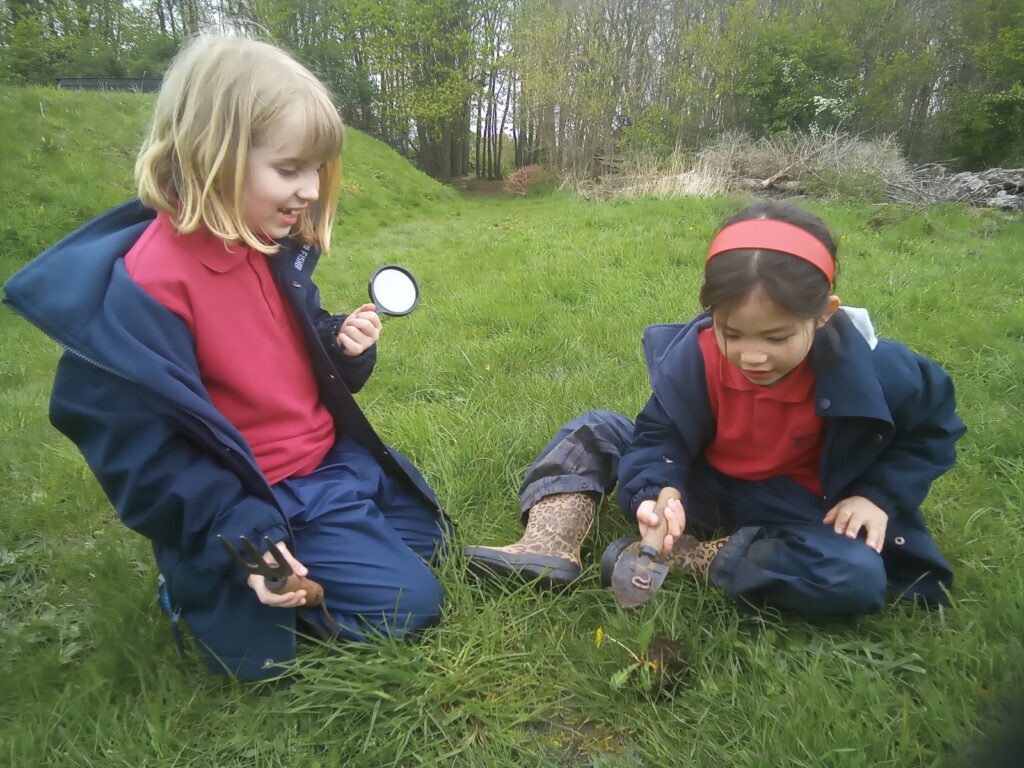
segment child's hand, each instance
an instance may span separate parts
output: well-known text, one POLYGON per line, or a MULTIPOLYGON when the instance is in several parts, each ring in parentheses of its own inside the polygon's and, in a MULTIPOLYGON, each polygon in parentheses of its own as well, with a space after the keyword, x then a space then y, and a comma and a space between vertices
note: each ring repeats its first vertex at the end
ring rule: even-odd
POLYGON ((833 525, 835 533, 856 539, 862 527, 866 531, 866 544, 877 552, 881 554, 889 516, 880 508, 868 499, 858 496, 853 496, 839 502, 828 512, 823 521, 827 525, 833 525))
MULTIPOLYGON (((268 590, 263 576, 251 574, 247 578, 248 585, 255 591, 260 602, 271 607, 294 608, 304 605, 306 600, 306 589, 278 594, 268 590)), ((297 576, 306 576, 309 570, 297 560, 293 556, 283 542, 278 542, 277 546, 297 576)), ((269 551, 264 554, 264 561, 276 565, 276 561, 269 551)))
POLYGON ((347 316, 339 330, 336 338, 346 356, 357 356, 361 354, 378 341, 381 329, 381 321, 374 305, 369 303, 363 305, 347 316))
MULTIPOLYGON (((665 507, 665 519, 668 525, 662 548, 661 554, 666 556, 671 552, 675 539, 682 535, 685 525, 685 513, 680 499, 672 499, 665 507)), ((649 529, 657 527, 659 521, 654 511, 657 503, 654 499, 642 501, 637 509, 637 517, 640 535, 642 539, 649 529)))

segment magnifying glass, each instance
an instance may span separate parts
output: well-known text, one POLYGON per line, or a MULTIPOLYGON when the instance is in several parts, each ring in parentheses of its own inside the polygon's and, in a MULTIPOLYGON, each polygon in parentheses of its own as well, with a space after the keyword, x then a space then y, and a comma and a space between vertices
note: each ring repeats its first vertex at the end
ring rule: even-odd
POLYGON ((394 316, 402 316, 411 313, 419 302, 419 289, 416 281, 410 272, 401 267, 393 265, 385 265, 376 270, 369 281, 369 295, 378 313, 394 316))

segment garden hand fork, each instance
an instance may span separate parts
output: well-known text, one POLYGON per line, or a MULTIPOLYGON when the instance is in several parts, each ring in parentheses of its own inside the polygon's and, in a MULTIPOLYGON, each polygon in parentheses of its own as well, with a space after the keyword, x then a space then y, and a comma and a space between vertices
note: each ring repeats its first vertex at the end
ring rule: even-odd
POLYGON ((218 539, 225 551, 236 565, 245 573, 263 576, 269 591, 279 594, 300 590, 306 590, 306 606, 317 606, 323 602, 324 591, 321 585, 310 579, 296 575, 277 545, 266 536, 263 540, 276 563, 268 563, 246 536, 240 536, 240 541, 248 556, 248 560, 222 536, 218 535, 218 539))

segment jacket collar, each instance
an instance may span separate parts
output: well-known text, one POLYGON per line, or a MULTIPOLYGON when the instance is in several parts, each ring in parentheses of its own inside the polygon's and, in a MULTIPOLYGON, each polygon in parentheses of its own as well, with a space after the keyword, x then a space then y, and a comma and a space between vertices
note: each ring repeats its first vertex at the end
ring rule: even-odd
MULTIPOLYGON (((877 377, 871 346, 841 309, 832 318, 826 326, 816 332, 810 356, 815 375, 815 397, 818 414, 828 418, 845 417, 876 419, 892 424, 893 420, 877 377)), ((709 313, 703 313, 686 324, 653 324, 645 329, 643 343, 652 389, 662 399, 688 396, 677 387, 681 369, 702 358, 698 345, 698 332, 713 325, 709 313)))
POLYGON ((9 279, 4 286, 4 301, 50 336, 65 346, 75 348, 87 325, 99 316, 107 296, 115 263, 124 256, 153 220, 155 212, 143 207, 138 200, 131 200, 91 220, 37 257, 9 279))
POLYGON ((816 376, 816 397, 820 415, 828 417, 851 417, 875 419, 892 424, 893 418, 877 375, 874 356, 867 340, 843 311, 835 313, 827 325, 817 331, 811 354, 816 376))
POLYGON ((192 336, 184 323, 151 297, 127 274, 124 256, 156 216, 135 199, 97 217, 36 258, 8 280, 3 301, 74 354, 157 395, 200 418, 222 440, 234 445, 242 453, 249 456, 249 449, 240 433, 215 409, 200 378, 192 336))

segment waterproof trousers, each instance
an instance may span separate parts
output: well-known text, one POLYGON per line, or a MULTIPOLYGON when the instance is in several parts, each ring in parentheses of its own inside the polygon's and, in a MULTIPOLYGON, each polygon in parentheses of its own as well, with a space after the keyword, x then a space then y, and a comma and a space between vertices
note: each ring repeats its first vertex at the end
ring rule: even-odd
MULTIPOLYGON (((769 605, 790 611, 822 615, 856 615, 881 609, 885 603, 888 582, 882 558, 861 539, 849 539, 821 523, 827 511, 821 499, 788 477, 754 482, 727 477, 699 460, 690 467, 686 488, 682 488, 687 532, 704 539, 727 534, 730 539, 711 563, 708 580, 742 605, 754 607, 769 605)), ((611 493, 617 480, 619 461, 629 446, 634 425, 627 417, 612 411, 591 411, 565 424, 533 463, 520 488, 521 511, 525 513, 537 500, 553 493, 585 492, 611 493)))
MULTIPOLYGON (((293 530, 293 555, 309 569, 309 576, 324 587, 327 607, 344 639, 365 640, 378 636, 406 637, 439 621, 445 596, 428 564, 441 555, 450 535, 450 524, 403 479, 388 476, 370 453, 353 439, 341 436, 317 469, 307 476, 285 479, 272 488, 293 530)), ((306 608, 300 613, 303 619, 329 633, 333 631, 318 608, 306 608)))

